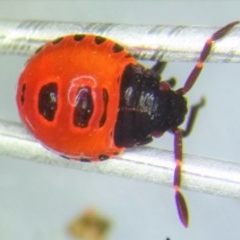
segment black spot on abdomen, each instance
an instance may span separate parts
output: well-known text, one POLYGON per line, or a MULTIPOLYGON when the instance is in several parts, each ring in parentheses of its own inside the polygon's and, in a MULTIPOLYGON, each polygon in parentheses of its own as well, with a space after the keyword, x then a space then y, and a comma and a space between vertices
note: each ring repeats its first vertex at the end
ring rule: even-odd
POLYGON ((74 36, 74 40, 77 41, 82 41, 85 37, 87 35, 83 34, 75 34, 74 36))
POLYGON ((116 53, 123 51, 124 48, 120 45, 116 43, 115 43, 112 49, 113 52, 116 53))
POLYGON ((99 124, 99 127, 101 127, 105 124, 107 116, 107 109, 109 98, 108 93, 106 89, 103 89, 102 96, 104 107, 103 113, 99 124))
POLYGON ((100 36, 96 36, 95 39, 95 43, 99 45, 106 41, 106 38, 100 36))
POLYGON ((109 156, 104 154, 100 154, 98 157, 100 161, 106 160, 109 159, 109 156))
POLYGON ((83 88, 79 88, 75 100, 75 106, 73 118, 73 124, 77 127, 84 128, 88 126, 89 120, 90 120, 94 109, 92 96, 91 89, 88 87, 81 87, 83 88))
POLYGON ((25 101, 25 94, 26 88, 26 84, 25 82, 22 86, 21 92, 20 99, 21 104, 23 105, 25 101))
POLYGON ((49 121, 53 121, 57 109, 58 93, 58 87, 56 83, 48 83, 42 87, 39 93, 38 100, 38 110, 41 115, 47 120, 49 121))
POLYGON ((63 37, 60 37, 52 41, 53 44, 57 44, 61 42, 63 39, 63 37))

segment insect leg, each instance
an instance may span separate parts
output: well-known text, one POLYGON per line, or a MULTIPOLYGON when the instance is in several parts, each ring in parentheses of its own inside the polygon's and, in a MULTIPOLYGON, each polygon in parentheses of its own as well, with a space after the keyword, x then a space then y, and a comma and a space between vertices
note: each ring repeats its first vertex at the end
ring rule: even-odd
POLYGON ((164 61, 160 62, 162 61, 157 61, 153 66, 151 69, 152 71, 159 75, 161 75, 167 64, 167 62, 162 62, 164 61))
MULTIPOLYGON (((176 78, 172 77, 170 79, 163 81, 160 82, 160 89, 163 90, 169 90, 169 88, 173 88, 176 84, 176 78), (163 85, 163 89, 162 87, 163 85)), ((161 75, 167 64, 167 62, 163 62, 157 61, 153 66, 151 69, 153 71, 158 75, 160 76, 160 81, 161 79, 161 75)))
POLYGON ((195 121, 197 117, 197 115, 201 107, 203 107, 205 104, 205 98, 202 98, 200 102, 192 106, 191 105, 190 111, 187 122, 186 127, 183 131, 182 129, 182 136, 185 137, 189 136, 192 131, 195 121))

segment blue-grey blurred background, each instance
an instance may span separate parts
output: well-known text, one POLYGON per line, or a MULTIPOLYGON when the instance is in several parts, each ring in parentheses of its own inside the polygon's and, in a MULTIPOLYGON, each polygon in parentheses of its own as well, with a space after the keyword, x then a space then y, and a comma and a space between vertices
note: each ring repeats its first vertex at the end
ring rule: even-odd
MULTIPOLYGON (((21 239, 28 240, 71 239, 66 233, 66 227, 68 222, 87 208, 93 207, 113 219, 114 224, 110 239, 117 240, 165 240, 167 236, 174 240, 201 240, 214 239, 223 240, 228 239, 235 240, 240 239, 240 200, 235 200, 186 191, 185 192, 189 203, 191 224, 188 230, 184 229, 178 220, 173 195, 173 189, 152 184, 57 167, 27 162, 0 156, 0 240, 12 240, 21 239)), ((232 21, 240 18, 240 1, 165 1, 151 0, 147 1, 101 0, 75 1, 32 1, 0 1, 0 19, 28 19, 91 22, 108 22, 138 24, 172 24, 215 25, 222 26, 232 21)), ((198 82, 188 96, 190 105, 199 101, 202 96, 207 96, 207 105, 200 112, 195 128, 191 136, 184 140, 184 149, 186 153, 197 154, 232 161, 239 162, 240 128, 239 124, 240 120, 239 94, 240 84, 239 74, 240 64, 207 64, 198 82)), ((15 101, 16 83, 27 57, 0 55, 0 118, 19 122, 15 101)), ((164 74, 164 78, 177 76, 179 87, 184 82, 194 63, 170 63, 164 74)), ((172 150, 172 136, 167 134, 152 144, 156 147, 172 150)))

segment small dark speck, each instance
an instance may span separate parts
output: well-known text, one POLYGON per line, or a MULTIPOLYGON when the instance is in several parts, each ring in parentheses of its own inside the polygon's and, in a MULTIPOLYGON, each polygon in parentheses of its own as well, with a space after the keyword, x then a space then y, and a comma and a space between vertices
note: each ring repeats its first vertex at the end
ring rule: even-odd
POLYGON ((20 99, 22 106, 24 104, 25 100, 24 94, 26 90, 26 84, 25 82, 22 86, 22 90, 20 99))
POLYGON ((76 41, 80 41, 83 40, 86 35, 84 34, 75 34, 74 37, 75 42, 76 41))
POLYGON ((62 157, 68 160, 70 159, 70 158, 64 155, 59 155, 62 157))
POLYGON ((95 38, 95 42, 96 44, 100 44, 106 41, 106 38, 100 36, 96 36, 95 38))
POLYGON ((131 58, 133 56, 129 53, 124 57, 127 58, 131 58))
POLYGON ((26 90, 26 84, 25 82, 22 86, 22 92, 23 94, 26 90))
POLYGON ((109 156, 102 154, 98 156, 99 160, 101 160, 101 161, 109 159, 109 156))
POLYGON ((79 160, 82 162, 90 162, 90 159, 88 158, 80 158, 79 160))
POLYGON ((22 106, 24 104, 25 100, 24 95, 23 96, 22 94, 20 99, 22 106))
POLYGON ((117 53, 123 51, 124 48, 120 45, 119 44, 115 44, 112 49, 114 53, 117 53))
POLYGON ((62 41, 63 39, 63 37, 60 37, 52 41, 53 44, 56 44, 62 41))
POLYGON ((35 52, 35 54, 39 53, 42 49, 44 47, 42 46, 38 48, 35 52))

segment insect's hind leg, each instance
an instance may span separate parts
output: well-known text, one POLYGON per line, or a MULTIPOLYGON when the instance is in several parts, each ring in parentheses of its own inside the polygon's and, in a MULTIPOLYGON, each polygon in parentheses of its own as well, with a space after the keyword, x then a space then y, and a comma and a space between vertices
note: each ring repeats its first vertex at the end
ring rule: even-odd
POLYGON ((163 61, 158 61, 152 66, 151 70, 155 72, 156 74, 161 75, 167 64, 167 62, 163 61))
POLYGON ((189 136, 192 131, 194 125, 197 118, 198 113, 201 107, 202 108, 205 104, 206 100, 203 96, 199 103, 195 104, 196 105, 191 106, 189 114, 187 121, 186 127, 183 131, 182 129, 182 137, 186 137, 189 136))
MULTIPOLYGON (((157 61, 153 66, 151 69, 153 71, 158 75, 161 77, 161 75, 167 64, 167 62, 165 62, 157 61)), ((176 85, 177 81, 176 78, 172 77, 170 79, 162 81, 162 82, 160 83, 165 82, 172 88, 176 85)))

